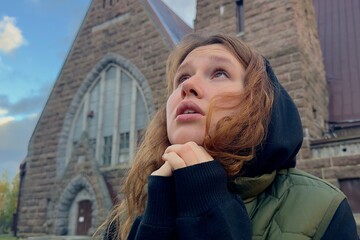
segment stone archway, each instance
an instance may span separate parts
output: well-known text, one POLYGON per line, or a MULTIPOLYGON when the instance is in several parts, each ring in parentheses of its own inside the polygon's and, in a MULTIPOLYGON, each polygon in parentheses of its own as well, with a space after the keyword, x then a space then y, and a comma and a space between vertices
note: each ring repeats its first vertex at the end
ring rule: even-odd
POLYGON ((69 223, 71 207, 73 204, 76 197, 81 191, 85 191, 87 194, 87 198, 91 203, 92 207, 91 220, 92 225, 90 229, 94 229, 95 227, 98 205, 96 201, 95 193, 89 181, 83 176, 79 175, 70 181, 69 183, 63 191, 60 197, 57 205, 55 211, 56 216, 55 217, 55 232, 54 230, 55 235, 69 235, 69 223))

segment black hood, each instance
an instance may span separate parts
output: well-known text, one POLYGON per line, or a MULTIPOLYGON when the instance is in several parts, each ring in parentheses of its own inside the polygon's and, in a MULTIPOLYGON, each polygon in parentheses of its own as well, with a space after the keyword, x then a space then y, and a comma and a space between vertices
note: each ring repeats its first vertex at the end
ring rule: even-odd
POLYGON ((276 170, 295 167, 296 163, 296 155, 301 147, 303 139, 303 130, 298 110, 294 103, 284 88, 280 84, 271 67, 268 61, 265 60, 267 74, 273 84, 275 97, 271 112, 271 117, 267 134, 261 146, 258 147, 255 158, 247 163, 243 168, 241 172, 242 176, 250 177, 259 176, 267 173, 271 173, 276 170))

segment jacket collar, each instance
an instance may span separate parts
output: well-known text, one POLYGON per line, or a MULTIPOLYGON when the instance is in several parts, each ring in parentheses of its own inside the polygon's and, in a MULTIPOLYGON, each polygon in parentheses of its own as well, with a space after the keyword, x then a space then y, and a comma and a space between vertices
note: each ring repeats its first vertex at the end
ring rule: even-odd
POLYGON ((239 194, 245 203, 250 201, 254 198, 255 198, 260 194, 268 187, 269 187, 275 178, 276 174, 276 171, 271 172, 273 173, 265 174, 255 177, 248 177, 238 176, 232 179, 229 179, 228 184, 230 191, 236 194, 239 194))

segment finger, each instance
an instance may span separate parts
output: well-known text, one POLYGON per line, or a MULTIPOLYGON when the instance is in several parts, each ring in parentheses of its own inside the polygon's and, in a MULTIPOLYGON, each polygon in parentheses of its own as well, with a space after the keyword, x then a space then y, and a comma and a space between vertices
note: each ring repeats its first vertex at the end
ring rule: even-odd
POLYGON ((151 175, 156 176, 163 176, 167 177, 172 176, 172 168, 168 162, 165 162, 160 168, 152 173, 151 174, 151 175))
POLYGON ((165 152, 176 152, 185 162, 187 166, 209 161, 213 160, 213 157, 202 147, 198 145, 194 142, 188 142, 184 144, 178 144, 172 145, 167 148, 165 152))
POLYGON ((168 146, 166 150, 165 149, 165 153, 176 152, 177 148, 178 150, 185 144, 174 144, 169 146, 168 146))
POLYGON ((187 166, 189 166, 194 165, 199 163, 199 161, 197 158, 196 153, 195 155, 193 148, 189 145, 191 144, 184 143, 186 144, 178 144, 172 145, 167 148, 165 152, 168 153, 174 152, 175 153, 181 158, 182 158, 186 165, 187 166))
POLYGON ((169 163, 173 171, 178 169, 183 168, 187 166, 183 159, 177 154, 174 152, 168 152, 170 153, 165 153, 162 157, 163 160, 169 163))
POLYGON ((194 142, 189 142, 184 145, 191 147, 190 148, 192 149, 193 153, 194 154, 196 158, 199 163, 205 162, 213 160, 213 157, 201 146, 200 146, 194 142))

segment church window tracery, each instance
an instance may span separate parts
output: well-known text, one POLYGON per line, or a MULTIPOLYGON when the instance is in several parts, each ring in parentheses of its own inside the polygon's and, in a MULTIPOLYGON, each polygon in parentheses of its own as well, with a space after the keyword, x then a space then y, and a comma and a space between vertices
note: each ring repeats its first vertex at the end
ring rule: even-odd
POLYGON ((73 122, 68 149, 69 154, 79 141, 83 132, 87 133, 90 151, 101 166, 113 166, 126 163, 132 158, 143 132, 149 120, 149 112, 145 103, 144 95, 137 81, 125 70, 115 64, 111 64, 100 73, 98 78, 91 86, 85 94, 83 99, 78 109, 73 122))

